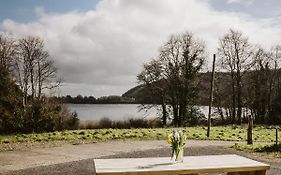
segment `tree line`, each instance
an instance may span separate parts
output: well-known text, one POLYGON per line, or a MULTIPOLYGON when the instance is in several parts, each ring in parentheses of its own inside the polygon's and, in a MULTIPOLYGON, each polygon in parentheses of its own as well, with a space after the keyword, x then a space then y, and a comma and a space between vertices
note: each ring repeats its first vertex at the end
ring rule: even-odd
MULTIPOLYGON (((277 45, 267 50, 256 44, 250 43, 247 36, 240 32, 231 29, 219 39, 219 43, 216 55, 217 57, 213 103, 217 110, 216 117, 212 118, 219 121, 220 124, 240 124, 247 121, 249 116, 253 116, 255 123, 266 124, 281 124, 280 74, 281 46, 277 45)), ((167 124, 167 120, 171 120, 173 125, 179 126, 202 123, 202 115, 195 106, 201 103, 209 103, 202 96, 208 97, 210 92, 211 73, 202 73, 207 57, 204 41, 196 39, 192 33, 188 32, 185 33, 171 36, 169 40, 160 48, 158 56, 149 62, 144 64, 143 69, 137 78, 142 89, 139 96, 149 99, 152 103, 160 104, 161 117, 163 126, 167 124), (208 84, 205 83, 208 79, 208 84)), ((154 107, 160 108, 156 105, 143 103, 142 108, 147 109, 154 107)))
POLYGON ((50 131, 75 128, 78 127, 78 121, 77 114, 73 114, 71 113, 57 101, 44 95, 44 91, 48 90, 52 90, 60 86, 60 80, 57 76, 57 70, 49 54, 45 49, 43 40, 38 37, 29 36, 21 39, 14 39, 8 36, 1 34, 0 37, 0 133, 29 132, 35 132, 50 131))
MULTIPOLYGON (((271 49, 267 50, 255 44, 251 44, 248 40, 248 38, 238 31, 231 30, 221 38, 218 50, 219 64, 220 68, 229 72, 224 78, 216 80, 217 84, 214 101, 217 106, 223 107, 226 109, 224 113, 228 122, 240 124, 247 121, 249 116, 254 117, 255 123, 266 124, 281 124, 280 87, 280 82, 281 74, 280 70, 281 52, 281 46, 279 45, 273 46, 271 49)), ((220 115, 223 117, 223 112, 220 108, 220 115)))
POLYGON ((135 103, 135 99, 133 98, 126 97, 114 95, 108 96, 104 96, 97 98, 96 98, 92 96, 86 96, 78 95, 75 97, 69 96, 71 95, 65 95, 67 96, 56 97, 52 97, 63 103, 78 104, 133 104, 135 103))

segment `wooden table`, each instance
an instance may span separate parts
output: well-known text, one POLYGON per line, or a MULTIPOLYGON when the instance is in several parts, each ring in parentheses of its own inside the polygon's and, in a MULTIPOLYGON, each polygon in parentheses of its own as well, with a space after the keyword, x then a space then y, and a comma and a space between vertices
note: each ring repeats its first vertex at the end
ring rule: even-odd
POLYGON ((210 155, 206 156, 190 156, 184 157, 184 162, 182 163, 172 164, 169 157, 145 158, 139 158, 117 159, 95 159, 94 162, 96 175, 181 175, 185 174, 192 175, 196 175, 204 173, 218 173, 227 172, 228 175, 265 175, 265 173, 270 167, 269 165, 256 161, 241 156, 235 155, 210 155))

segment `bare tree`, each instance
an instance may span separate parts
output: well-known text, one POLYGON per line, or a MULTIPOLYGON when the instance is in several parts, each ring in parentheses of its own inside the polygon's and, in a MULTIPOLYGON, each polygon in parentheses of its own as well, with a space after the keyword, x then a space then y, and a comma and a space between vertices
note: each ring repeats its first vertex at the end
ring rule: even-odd
POLYGON ((181 36, 177 35, 178 36, 172 35, 168 42, 164 44, 160 50, 159 59, 161 63, 165 80, 167 84, 167 91, 169 104, 171 104, 173 112, 173 122, 175 125, 179 125, 179 107, 179 102, 180 90, 179 92, 180 86, 180 81, 179 77, 180 73, 180 68, 181 46, 180 37, 181 36))
POLYGON ((55 68, 53 60, 50 59, 48 52, 44 50, 44 44, 43 42, 39 37, 31 37, 24 38, 19 40, 18 65, 17 63, 18 71, 18 81, 24 93, 24 105, 27 101, 26 99, 30 91, 31 98, 33 101, 36 97, 40 99, 42 95, 42 91, 45 89, 52 89, 59 86, 60 82, 57 78, 56 73, 57 69, 55 68))
POLYGON ((0 93, 0 113, 6 116, 0 120, 0 131, 9 132, 18 132, 22 131, 26 132, 43 131, 52 131, 58 129, 73 127, 77 127, 78 120, 76 116, 64 110, 61 106, 55 99, 46 97, 44 95, 44 90, 58 87, 60 82, 57 78, 56 73, 57 69, 55 68, 54 63, 47 51, 45 50, 43 41, 39 38, 30 36, 22 39, 16 40, 0 35, 0 57, 1 89, 4 91, 0 93), (9 131, 5 131, 8 127, 9 131))
POLYGON ((1 34, 0 35, 0 66, 5 69, 10 71, 11 72, 14 65, 14 63, 13 65, 15 59, 17 47, 16 42, 12 39, 5 35, 1 34))
POLYGON ((172 35, 168 41, 161 47, 159 57, 155 60, 144 66, 144 70, 141 74, 141 77, 145 77, 149 80, 152 80, 150 84, 158 85, 154 90, 161 94, 164 102, 172 106, 173 114, 173 124, 179 126, 183 125, 183 122, 187 120, 188 113, 195 103, 197 92, 197 88, 198 84, 197 79, 197 73, 201 70, 205 57, 205 48, 203 43, 194 38, 192 34, 188 32, 180 35, 172 35), (153 73, 153 78, 151 79, 151 69, 153 73))
POLYGON ((150 109, 154 107, 154 108, 158 106, 157 104, 161 104, 162 112, 162 123, 164 127, 167 123, 168 116, 167 105, 167 85, 163 76, 163 71, 160 64, 159 60, 154 59, 148 63, 144 64, 144 66, 143 70, 137 77, 139 83, 144 85, 145 89, 146 90, 142 93, 145 97, 145 98, 151 102, 151 104, 143 104, 141 108, 142 109, 150 109))
POLYGON ((245 81, 248 81, 249 85, 247 87, 247 103, 252 112, 252 114, 255 118, 257 123, 263 123, 270 122, 272 115, 273 110, 274 112, 274 102, 278 96, 279 92, 279 85, 280 69, 281 51, 280 46, 276 46, 269 51, 265 51, 264 49, 260 48, 254 53, 255 64, 252 71, 247 76, 245 81))
POLYGON ((54 65, 54 61, 50 59, 48 52, 44 51, 42 51, 38 56, 36 60, 36 69, 37 71, 35 79, 37 82, 37 98, 41 98, 43 91, 43 90, 48 89, 50 90, 59 86, 60 84, 60 79, 57 79, 57 69, 54 65))
POLYGON ((221 64, 222 68, 230 72, 231 76, 232 94, 232 110, 231 115, 234 123, 237 113, 237 121, 240 125, 241 121, 242 111, 242 78, 245 74, 253 65, 252 54, 253 56, 253 46, 248 42, 248 38, 243 36, 242 32, 231 30, 228 33, 224 35, 224 37, 220 39, 220 45, 218 50, 219 56, 221 59, 221 64), (237 112, 235 111, 237 107, 237 112))

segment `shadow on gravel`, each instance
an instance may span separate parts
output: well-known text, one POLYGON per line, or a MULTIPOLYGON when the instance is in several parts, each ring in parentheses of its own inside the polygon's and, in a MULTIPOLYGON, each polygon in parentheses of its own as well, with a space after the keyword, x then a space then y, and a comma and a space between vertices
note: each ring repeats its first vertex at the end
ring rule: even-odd
POLYGON ((274 152, 281 152, 281 144, 275 145, 276 144, 273 145, 265 146, 261 148, 255 149, 255 151, 260 152, 269 152, 267 153, 274 152))
POLYGON ((87 159, 85 160, 77 161, 59 164, 51 165, 47 166, 43 166, 21 170, 15 171, 6 174, 9 175, 93 175, 94 173, 93 159, 87 159))

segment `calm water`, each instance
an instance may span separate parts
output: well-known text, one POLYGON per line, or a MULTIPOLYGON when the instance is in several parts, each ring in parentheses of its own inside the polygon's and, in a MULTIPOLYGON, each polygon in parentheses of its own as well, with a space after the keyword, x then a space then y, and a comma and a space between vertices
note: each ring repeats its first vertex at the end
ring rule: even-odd
MULTIPOLYGON (((154 118, 158 116, 157 114, 157 110, 156 109, 152 109, 147 112, 143 111, 139 111, 138 105, 136 104, 67 104, 68 108, 73 112, 75 111, 79 114, 78 115, 81 120, 98 120, 105 117, 109 118, 113 120, 124 120, 130 118, 154 118)), ((208 108, 207 106, 203 106, 199 109, 207 116, 208 112, 208 108)))
POLYGON ((153 118, 157 117, 157 110, 155 109, 150 110, 147 112, 143 111, 139 111, 138 105, 136 104, 67 104, 68 108, 73 112, 75 111, 79 114, 78 115, 81 120, 98 120, 105 117, 109 118, 113 120, 124 120, 130 118, 153 118))

